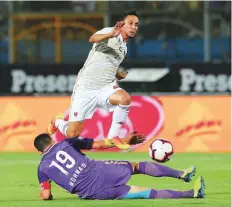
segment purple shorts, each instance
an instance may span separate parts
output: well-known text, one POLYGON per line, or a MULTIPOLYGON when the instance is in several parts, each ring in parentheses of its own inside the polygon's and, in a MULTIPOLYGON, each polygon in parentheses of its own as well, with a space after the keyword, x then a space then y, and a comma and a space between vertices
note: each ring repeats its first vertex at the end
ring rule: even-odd
POLYGON ((88 187, 83 190, 83 191, 78 193, 79 196, 84 199, 110 200, 115 199, 119 199, 126 195, 129 191, 130 190, 130 186, 126 185, 129 179, 131 178, 133 171, 132 165, 127 161, 120 161, 108 160, 106 161, 96 161, 96 165, 94 168, 94 174, 93 172, 91 176, 89 176, 88 183, 88 187))

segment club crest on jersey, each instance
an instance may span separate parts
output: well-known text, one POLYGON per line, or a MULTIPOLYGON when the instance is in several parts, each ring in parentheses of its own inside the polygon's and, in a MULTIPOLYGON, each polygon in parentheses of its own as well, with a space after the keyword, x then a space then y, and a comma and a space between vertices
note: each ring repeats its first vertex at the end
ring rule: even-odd
POLYGON ((74 112, 74 116, 77 117, 78 113, 79 112, 74 112))

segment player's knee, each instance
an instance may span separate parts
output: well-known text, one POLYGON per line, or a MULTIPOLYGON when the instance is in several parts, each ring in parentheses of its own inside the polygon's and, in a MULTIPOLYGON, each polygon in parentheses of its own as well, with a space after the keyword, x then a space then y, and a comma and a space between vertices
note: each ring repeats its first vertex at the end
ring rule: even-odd
POLYGON ((67 129, 66 134, 68 138, 72 138, 79 137, 83 128, 84 122, 84 121, 82 122, 75 122, 77 123, 73 122, 69 122, 68 128, 67 129))
POLYGON ((124 93, 126 94, 122 94, 124 95, 122 96, 120 101, 120 105, 130 105, 131 102, 131 98, 129 94, 128 93, 124 93))

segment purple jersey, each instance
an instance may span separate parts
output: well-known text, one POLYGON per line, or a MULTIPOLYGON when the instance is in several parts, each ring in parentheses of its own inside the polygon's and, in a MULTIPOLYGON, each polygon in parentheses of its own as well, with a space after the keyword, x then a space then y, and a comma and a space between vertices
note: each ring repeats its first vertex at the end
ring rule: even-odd
POLYGON ((130 178, 132 173, 132 168, 131 164, 125 161, 114 161, 110 160, 106 161, 98 161, 87 158, 80 150, 83 149, 91 149, 93 140, 91 139, 79 139, 66 139, 61 142, 54 145, 46 152, 44 154, 38 168, 38 178, 40 183, 51 180, 66 190, 71 193, 77 193, 81 198, 92 199, 115 199, 123 197, 130 189, 130 187, 125 185, 130 178))

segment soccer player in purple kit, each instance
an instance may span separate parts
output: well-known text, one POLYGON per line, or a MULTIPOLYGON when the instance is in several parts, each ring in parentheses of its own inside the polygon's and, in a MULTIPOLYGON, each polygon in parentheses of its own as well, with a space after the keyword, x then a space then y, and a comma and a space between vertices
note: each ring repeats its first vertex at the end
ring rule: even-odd
MULTIPOLYGON (((110 200, 117 199, 145 199, 168 198, 204 198, 204 179, 200 176, 198 177, 193 188, 186 191, 164 190, 157 190, 153 189, 126 185, 132 175, 139 174, 143 174, 155 177, 170 177, 182 180, 186 182, 190 182, 196 171, 196 167, 192 166, 185 170, 181 171, 162 165, 152 162, 138 162, 138 163, 126 161, 106 160, 94 160, 87 157, 80 151, 82 150, 99 149, 112 147, 112 145, 108 146, 107 142, 103 141, 98 141, 88 138, 78 138, 66 139, 59 143, 55 143, 48 134, 40 134, 35 138, 34 143, 35 148, 42 153, 42 158, 38 168, 38 179, 41 186, 40 199, 45 200, 52 200, 53 198, 51 191, 51 181, 54 181, 58 185, 67 191, 73 194, 77 194, 82 199, 110 200)), ((141 143, 145 140, 144 136, 136 133, 132 133, 122 141, 131 145, 141 143)))

